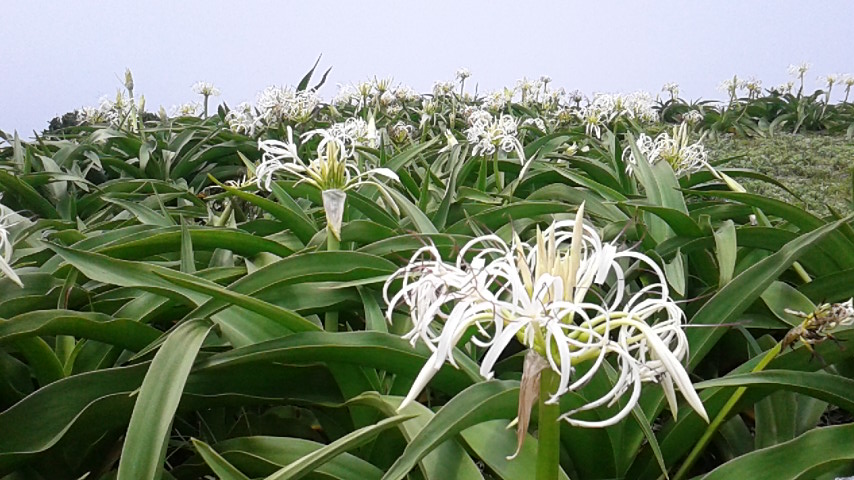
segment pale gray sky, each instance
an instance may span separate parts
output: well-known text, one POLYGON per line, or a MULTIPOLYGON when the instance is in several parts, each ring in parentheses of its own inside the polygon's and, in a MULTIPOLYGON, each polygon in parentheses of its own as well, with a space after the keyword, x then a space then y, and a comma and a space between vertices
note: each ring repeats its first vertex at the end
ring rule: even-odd
POLYGON ((521 77, 552 76, 554 86, 591 92, 648 90, 656 95, 664 82, 679 82, 684 98, 722 98, 715 89, 720 81, 735 74, 760 78, 766 88, 786 81, 789 63, 812 62, 806 88, 818 88, 817 76, 829 73, 854 73, 854 47, 851 30, 854 1, 737 0, 695 1, 371 1, 224 1, 220 0, 94 1, 1 0, 3 24, 0 37, 0 129, 30 137, 33 130, 41 131, 52 117, 85 105, 96 105, 104 94, 114 95, 127 66, 134 72, 137 94, 145 94, 148 111, 196 99, 190 88, 197 80, 208 80, 220 88, 229 105, 252 100, 266 85, 294 85, 322 52, 321 68, 334 67, 321 95, 331 99, 340 84, 357 82, 375 76, 388 76, 426 93, 437 80, 451 80, 457 67, 468 67, 474 75, 466 85, 479 84, 481 92, 512 85, 521 77))

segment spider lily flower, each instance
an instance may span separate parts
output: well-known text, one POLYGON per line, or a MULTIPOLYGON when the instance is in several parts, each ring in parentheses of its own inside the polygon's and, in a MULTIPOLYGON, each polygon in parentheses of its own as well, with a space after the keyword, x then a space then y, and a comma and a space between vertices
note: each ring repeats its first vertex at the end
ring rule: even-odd
POLYGON ((287 141, 271 140, 259 140, 259 149, 263 151, 262 160, 255 172, 258 187, 269 190, 274 175, 278 172, 297 179, 297 184, 307 183, 321 191, 329 229, 335 238, 340 240, 340 230, 347 191, 362 185, 371 185, 375 186, 388 206, 398 213, 397 206, 388 192, 388 187, 379 181, 379 177, 399 181, 398 175, 388 168, 376 168, 364 170, 352 157, 358 140, 348 135, 344 126, 339 130, 319 129, 304 133, 301 139, 306 140, 316 136, 321 136, 314 159, 307 162, 300 157, 298 147, 294 141, 292 127, 287 127, 287 141))
POLYGON ((673 81, 669 83, 665 83, 662 88, 662 92, 666 91, 666 92, 670 93, 671 99, 674 100, 678 97, 679 93, 679 85, 673 81))
POLYGON ((270 86, 260 93, 256 101, 256 107, 268 125, 276 125, 280 123, 289 122, 303 123, 309 119, 320 102, 320 98, 313 89, 298 91, 290 87, 270 86))
POLYGON ((9 264, 12 260, 13 248, 10 238, 11 233, 7 227, 11 226, 7 223, 7 219, 15 213, 8 209, 4 205, 0 204, 0 271, 11 280, 23 289, 23 284, 18 276, 9 264))
POLYGON ((509 244, 493 234, 471 240, 460 251, 455 263, 446 263, 432 244, 419 249, 408 264, 389 277, 384 288, 389 322, 396 305, 407 304, 413 327, 404 337, 414 345, 421 340, 432 352, 401 406, 411 403, 446 361, 456 367, 452 349, 470 329, 475 329, 471 343, 486 350, 481 360, 480 373, 486 379, 492 378, 497 360, 514 338, 545 359, 548 367, 560 376, 559 385, 546 402, 556 404, 564 393, 580 389, 599 371, 608 355, 616 355, 619 375, 612 389, 599 398, 560 417, 575 426, 594 427, 610 426, 627 416, 639 398, 642 382, 660 382, 675 416, 676 412, 676 387, 694 410, 707 420, 706 412, 681 362, 687 357, 688 343, 682 328, 685 315, 671 299, 663 272, 649 257, 633 251, 619 251, 616 245, 603 243, 595 230, 583 222, 583 205, 574 219, 555 222, 543 232, 538 232, 534 243, 523 242, 516 234, 509 244), (625 406, 611 418, 600 421, 588 421, 575 418, 576 413, 617 402, 631 392, 625 406), (625 280, 624 265, 637 263, 653 272, 653 282, 635 291, 625 280), (574 365, 590 363, 589 371, 575 379, 574 365), (392 296, 390 286, 399 280, 403 286, 392 296), (590 303, 590 296, 603 300, 590 303))
POLYGON ((811 64, 807 62, 803 62, 799 64, 790 64, 788 68, 788 72, 791 76, 798 77, 802 79, 803 77, 810 68, 811 64))
POLYGON ((195 83, 192 87, 192 92, 196 93, 205 97, 215 96, 219 96, 221 92, 211 82, 200 81, 195 83))
MULTIPOLYGON (((650 164, 665 160, 671 166, 677 175, 690 174, 705 168, 711 169, 707 161, 707 153, 701 141, 691 144, 689 142, 689 132, 687 126, 688 122, 684 121, 679 127, 674 127, 672 136, 666 132, 661 133, 654 140, 642 132, 636 140, 637 149, 646 157, 650 164)), ((626 170, 630 175, 637 161, 631 148, 623 151, 623 159, 627 166, 626 170)))
POLYGON ((505 114, 496 119, 487 110, 475 110, 468 116, 469 127, 465 132, 469 143, 473 144, 472 155, 493 155, 498 148, 507 153, 515 151, 523 167, 519 177, 523 177, 531 162, 526 162, 524 151, 521 142, 517 137, 519 121, 511 115, 505 114))

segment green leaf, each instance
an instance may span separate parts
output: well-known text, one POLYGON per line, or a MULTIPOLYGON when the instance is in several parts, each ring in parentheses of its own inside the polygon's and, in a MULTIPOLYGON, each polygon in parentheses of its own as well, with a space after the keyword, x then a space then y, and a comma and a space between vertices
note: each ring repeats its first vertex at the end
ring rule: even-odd
POLYGON ((156 354, 141 386, 131 418, 119 463, 117 480, 130 480, 159 479, 166 453, 166 448, 174 416, 190 371, 200 347, 213 325, 210 321, 201 319, 186 321, 173 330, 156 354))
POLYGON ((806 296, 799 292, 793 287, 781 281, 773 281, 761 295, 762 299, 775 316, 790 326, 795 327, 803 322, 803 318, 788 312, 785 310, 790 310, 803 313, 807 315, 815 311, 817 307, 806 296))
POLYGON ((488 381, 473 385, 455 396, 437 412, 435 416, 408 445, 400 457, 385 474, 382 480, 398 480, 404 478, 417 464, 423 457, 443 442, 469 427, 491 420, 511 418, 515 416, 518 402, 518 382, 504 381, 488 381))
MULTIPOLYGON (((266 476, 287 465, 325 446, 312 441, 297 438, 258 436, 227 439, 216 444, 215 447, 222 457, 254 478, 266 476)), ((379 480, 383 472, 373 465, 352 454, 344 453, 332 458, 317 468, 316 472, 336 480, 379 480)), ((195 476, 202 477, 202 471, 195 476)))
POLYGON ((735 268, 737 256, 737 251, 736 232, 734 224, 731 220, 726 220, 718 230, 714 232, 714 236, 716 247, 715 253, 717 258, 719 270, 719 287, 727 284, 732 278, 735 268))
POLYGON ((98 424, 106 429, 113 428, 127 421, 127 416, 115 416, 116 410, 103 410, 103 405, 111 402, 111 398, 124 399, 127 406, 131 405, 133 400, 127 394, 140 386, 149 364, 139 364, 129 367, 123 367, 80 374, 62 379, 38 390, 10 408, 0 413, 0 431, 5 432, 0 437, 0 471, 8 471, 54 446, 72 426, 90 412, 98 412, 98 424))
MULTIPOLYGON (((311 364, 319 362, 338 362, 370 367, 397 373, 414 379, 430 355, 430 351, 422 345, 414 348, 406 341, 395 335, 372 332, 343 332, 339 333, 317 332, 301 332, 281 338, 213 355, 199 362, 196 369, 208 371, 238 365, 257 365, 272 361, 290 364, 311 364)), ((476 363, 461 353, 455 354, 460 370, 449 367, 440 370, 431 382, 437 388, 454 393, 480 379, 476 363)))
POLYGON ((238 470, 226 460, 217 452, 207 444, 197 439, 193 438, 191 440, 194 447, 199 454, 217 477, 222 480, 249 480, 249 478, 238 470))
POLYGON ((215 283, 191 276, 180 276, 168 270, 163 271, 154 271, 155 274, 178 286, 209 295, 214 298, 241 307, 259 314, 288 329, 295 332, 306 331, 318 331, 320 327, 299 315, 289 310, 252 297, 224 289, 215 283))
POLYGON ((138 351, 158 338, 161 332, 147 325, 127 319, 116 319, 104 314, 92 312, 79 312, 67 310, 45 310, 25 313, 6 320, 0 320, 0 344, 32 336, 69 335, 78 338, 86 338, 118 346, 133 351, 138 351))
POLYGON ((339 454, 365 444, 374 438, 380 433, 385 430, 413 418, 413 415, 398 415, 380 421, 376 424, 358 429, 319 449, 299 459, 266 478, 266 480, 293 480, 301 478, 312 471, 320 465, 327 462, 339 454))
POLYGON ((196 272, 195 264, 195 260, 191 234, 186 223, 182 219, 181 224, 181 272, 191 274, 196 272))
MULTIPOLYGON (((463 480, 483 480, 478 468, 460 444, 452 438, 443 443, 423 458, 419 464, 422 472, 427 480, 440 480, 448 478, 463 480)), ((412 419, 400 424, 399 430, 407 442, 411 441, 435 415, 433 411, 414 401, 399 413, 414 415, 412 419)), ((381 396, 375 392, 367 392, 350 400, 347 404, 356 404, 370 406, 390 417, 398 413, 403 397, 395 396, 381 396)), ((511 444, 510 450, 515 449, 515 438, 511 444)))
POLYGON ((403 212, 409 217, 417 231, 423 234, 434 234, 439 232, 427 216, 417 207, 408 200, 405 196, 394 189, 388 189, 388 192, 403 212))
POLYGON ((22 206, 32 211, 41 217, 46 218, 58 219, 60 216, 53 205, 28 184, 15 176, 8 173, 4 170, 0 170, 0 185, 7 191, 20 198, 22 206))
MULTIPOLYGON (((460 434, 463 441, 496 475, 505 480, 512 480, 528 478, 535 469, 536 463, 538 439, 528 434, 520 452, 513 460, 507 460, 507 456, 515 451, 517 441, 514 429, 508 427, 510 422, 506 420, 492 420, 475 425, 464 430, 460 434)), ((558 478, 562 480, 570 480, 561 468, 558 478)))
POLYGON ((706 381, 695 384, 695 388, 702 389, 721 387, 737 387, 744 386, 763 387, 771 391, 779 389, 783 389, 804 394, 827 402, 849 411, 854 411, 854 399, 851 394, 854 389, 854 380, 838 375, 830 374, 822 371, 814 372, 808 372, 792 370, 767 370, 758 372, 730 375, 716 379, 706 381))
POLYGON ((854 434, 854 424, 821 428, 810 431, 788 442, 753 452, 727 462, 703 477, 703 480, 725 480, 737 478, 765 478, 779 480, 790 480, 814 478, 834 467, 854 461, 854 450, 840 447, 849 443, 854 434))
POLYGON ((308 243, 317 232, 316 226, 306 218, 304 212, 292 209, 264 198, 221 183, 211 177, 212 181, 225 190, 233 195, 257 206, 288 226, 299 239, 304 243, 308 243))
MULTIPOLYGON (((737 316, 746 310, 767 288, 775 280, 798 259, 801 254, 840 226, 846 220, 842 220, 825 226, 796 238, 785 245, 777 252, 765 258, 736 277, 717 292, 691 319, 691 324, 714 325, 735 321, 737 316)), ((690 365, 695 366, 702 360, 716 342, 724 333, 726 329, 708 328, 690 329, 687 333, 691 347, 690 365)))
POLYGON ((133 215, 142 223, 148 225, 154 225, 166 227, 174 225, 174 221, 159 214, 150 208, 140 203, 135 203, 122 200, 115 198, 104 197, 105 201, 115 204, 125 209, 133 215))

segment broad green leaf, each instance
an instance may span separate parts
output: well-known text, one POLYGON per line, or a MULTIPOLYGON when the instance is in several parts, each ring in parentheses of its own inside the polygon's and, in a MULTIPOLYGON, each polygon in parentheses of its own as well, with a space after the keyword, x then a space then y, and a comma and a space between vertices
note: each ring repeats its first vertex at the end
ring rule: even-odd
POLYGON ((138 219, 142 224, 161 226, 165 227, 174 225, 174 221, 159 214, 150 208, 140 203, 129 202, 114 198, 105 197, 104 200, 117 205, 125 209, 138 219))
POLYGON ((765 478, 779 480, 791 480, 813 478, 837 466, 854 461, 854 450, 840 447, 848 444, 854 433, 854 424, 849 424, 815 429, 787 442, 771 447, 755 451, 727 462, 703 477, 703 480, 725 480, 737 478, 765 478))
POLYGON ((803 322, 804 318, 786 311, 788 310, 799 312, 808 315, 816 310, 816 306, 804 295, 790 285, 780 281, 773 281, 761 295, 762 299, 775 316, 790 326, 795 327, 803 322))
POLYGON ((412 418, 412 415, 398 415, 380 421, 376 424, 358 429, 331 443, 305 456, 267 477, 266 480, 293 480, 301 478, 319 466, 327 462, 339 454, 362 445, 376 437, 381 432, 412 418))
POLYGON ((199 454, 217 477, 221 480, 249 480, 249 478, 238 470, 226 460, 217 452, 206 443, 194 438, 190 439, 194 447, 199 454))
MULTIPOLYGON (((788 243, 777 252, 762 260, 736 277, 717 292, 691 319, 691 323, 705 325, 717 325, 737 320, 737 316, 745 311, 765 290, 775 280, 798 259, 801 254, 841 225, 844 221, 838 221, 803 235, 788 243)), ((691 348, 690 366, 695 366, 700 362, 725 331, 724 329, 708 328, 695 328, 687 332, 691 348)))
POLYGON ((172 331, 155 356, 140 388, 131 418, 119 463, 117 480, 128 480, 159 479, 164 461, 172 423, 188 376, 203 341, 213 326, 209 320, 198 319, 185 322, 172 331))
POLYGON ((265 317, 278 324, 294 332, 319 330, 320 326, 309 321, 297 314, 289 310, 255 298, 228 290, 219 286, 215 283, 191 276, 180 276, 169 270, 153 272, 157 275, 180 287, 185 288, 209 295, 214 298, 247 309, 265 317))
MULTIPOLYGON (((483 480, 479 470, 467 453, 455 439, 449 439, 437 447, 419 462, 421 473, 429 480, 439 480, 447 478, 453 478, 461 480, 483 480)), ((398 413, 413 415, 411 419, 400 424, 399 429, 404 438, 408 442, 412 440, 435 415, 433 411, 415 401, 402 410, 398 410, 404 397, 396 396, 381 396, 375 392, 367 392, 350 400, 347 404, 362 404, 375 408, 388 417, 392 417, 398 413)))
MULTIPOLYGON (((513 428, 508 428, 510 420, 492 420, 469 427, 460 433, 462 439, 472 452, 486 464, 496 475, 505 480, 513 480, 531 477, 531 472, 535 471, 538 440, 529 434, 526 439, 521 451, 513 460, 507 460, 507 456, 512 454, 516 448, 516 436, 513 428)), ((560 480, 570 480, 562 468, 559 473, 560 480)))
POLYGON ((719 271, 719 287, 727 284, 732 278, 735 268, 737 256, 737 245, 735 225, 730 219, 722 224, 720 228, 714 232, 714 237, 716 246, 715 253, 717 258, 719 271))
POLYGON ((393 189, 387 189, 393 199, 404 214, 412 221, 413 225, 417 231, 423 234, 434 234, 439 232, 426 215, 407 199, 404 195, 393 189))
POLYGON ((90 411, 100 412, 99 420, 105 429, 113 428, 128 420, 129 416, 117 417, 106 415, 113 410, 102 411, 104 403, 114 396, 125 398, 127 407, 134 403, 128 394, 140 386, 149 364, 140 364, 129 367, 123 367, 80 374, 68 377, 41 388, 12 407, 0 413, 0 431, 5 432, 0 437, 0 471, 9 471, 40 452, 44 452, 57 443, 76 421, 90 411), (40 420, 34 424, 33 419, 40 420))
POLYGON ((160 332, 152 327, 128 319, 114 318, 101 313, 89 312, 79 312, 68 310, 41 310, 22 314, 7 320, 0 320, 0 344, 29 336, 68 335, 78 338, 86 338, 122 347, 132 351, 138 351, 159 337, 160 332))
MULTIPOLYGON (((325 446, 312 441, 296 438, 260 436, 227 439, 214 445, 221 456, 242 471, 254 478, 267 476, 284 467, 325 446)), ((336 480, 379 480, 383 474, 381 470, 357 456, 347 453, 342 453, 316 468, 316 472, 336 480)), ((197 476, 201 476, 203 472, 199 472, 197 476)))
POLYGON ((443 442, 469 427, 488 421, 515 417, 518 400, 518 383, 507 381, 489 381, 475 384, 457 395, 441 408, 431 420, 407 446, 402 455, 386 473, 382 480, 398 480, 404 478, 417 464, 422 458, 443 442))
MULTIPOLYGON (((311 364, 319 362, 348 363, 397 373, 414 379, 430 355, 429 350, 421 345, 414 348, 406 341, 395 335, 373 332, 343 332, 339 333, 317 332, 303 332, 213 355, 199 362, 196 367, 198 371, 216 371, 220 368, 238 365, 256 365, 268 362, 280 362, 288 364, 311 364)), ((480 378, 477 365, 463 354, 455 355, 461 370, 450 367, 441 369, 431 383, 442 390, 453 392, 461 390, 480 378)))
POLYGON ((300 211, 296 211, 265 198, 223 184, 212 179, 217 185, 233 195, 257 206, 289 227, 298 238, 304 243, 308 243, 317 231, 316 225, 307 220, 304 213, 300 211))

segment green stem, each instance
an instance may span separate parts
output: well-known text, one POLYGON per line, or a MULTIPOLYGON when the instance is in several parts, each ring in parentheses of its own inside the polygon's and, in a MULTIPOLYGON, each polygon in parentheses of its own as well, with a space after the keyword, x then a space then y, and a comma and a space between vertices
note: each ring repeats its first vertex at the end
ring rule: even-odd
MULTIPOLYGON (((703 435, 694 447, 673 478, 673 480, 682 480, 686 475, 710 441, 712 437, 727 418, 737 403, 748 389, 745 387, 738 387, 707 428, 703 435)), ((760 372, 766 368, 770 362, 776 358, 782 350, 782 343, 778 342, 774 347, 770 349, 756 366, 752 369, 752 373, 760 372)))
MULTIPOLYGON (((325 315, 324 324, 324 329, 328 332, 338 332, 338 311, 327 311, 325 315)), ((327 227, 327 251, 336 251, 340 249, 340 241, 337 239, 327 227)))
POLYGON ((538 432, 538 445, 536 469, 536 480, 554 480, 558 479, 559 465, 560 429, 558 418, 560 414, 560 408, 558 404, 548 406, 545 402, 557 388, 559 381, 557 373, 546 367, 541 373, 540 379, 538 432))

